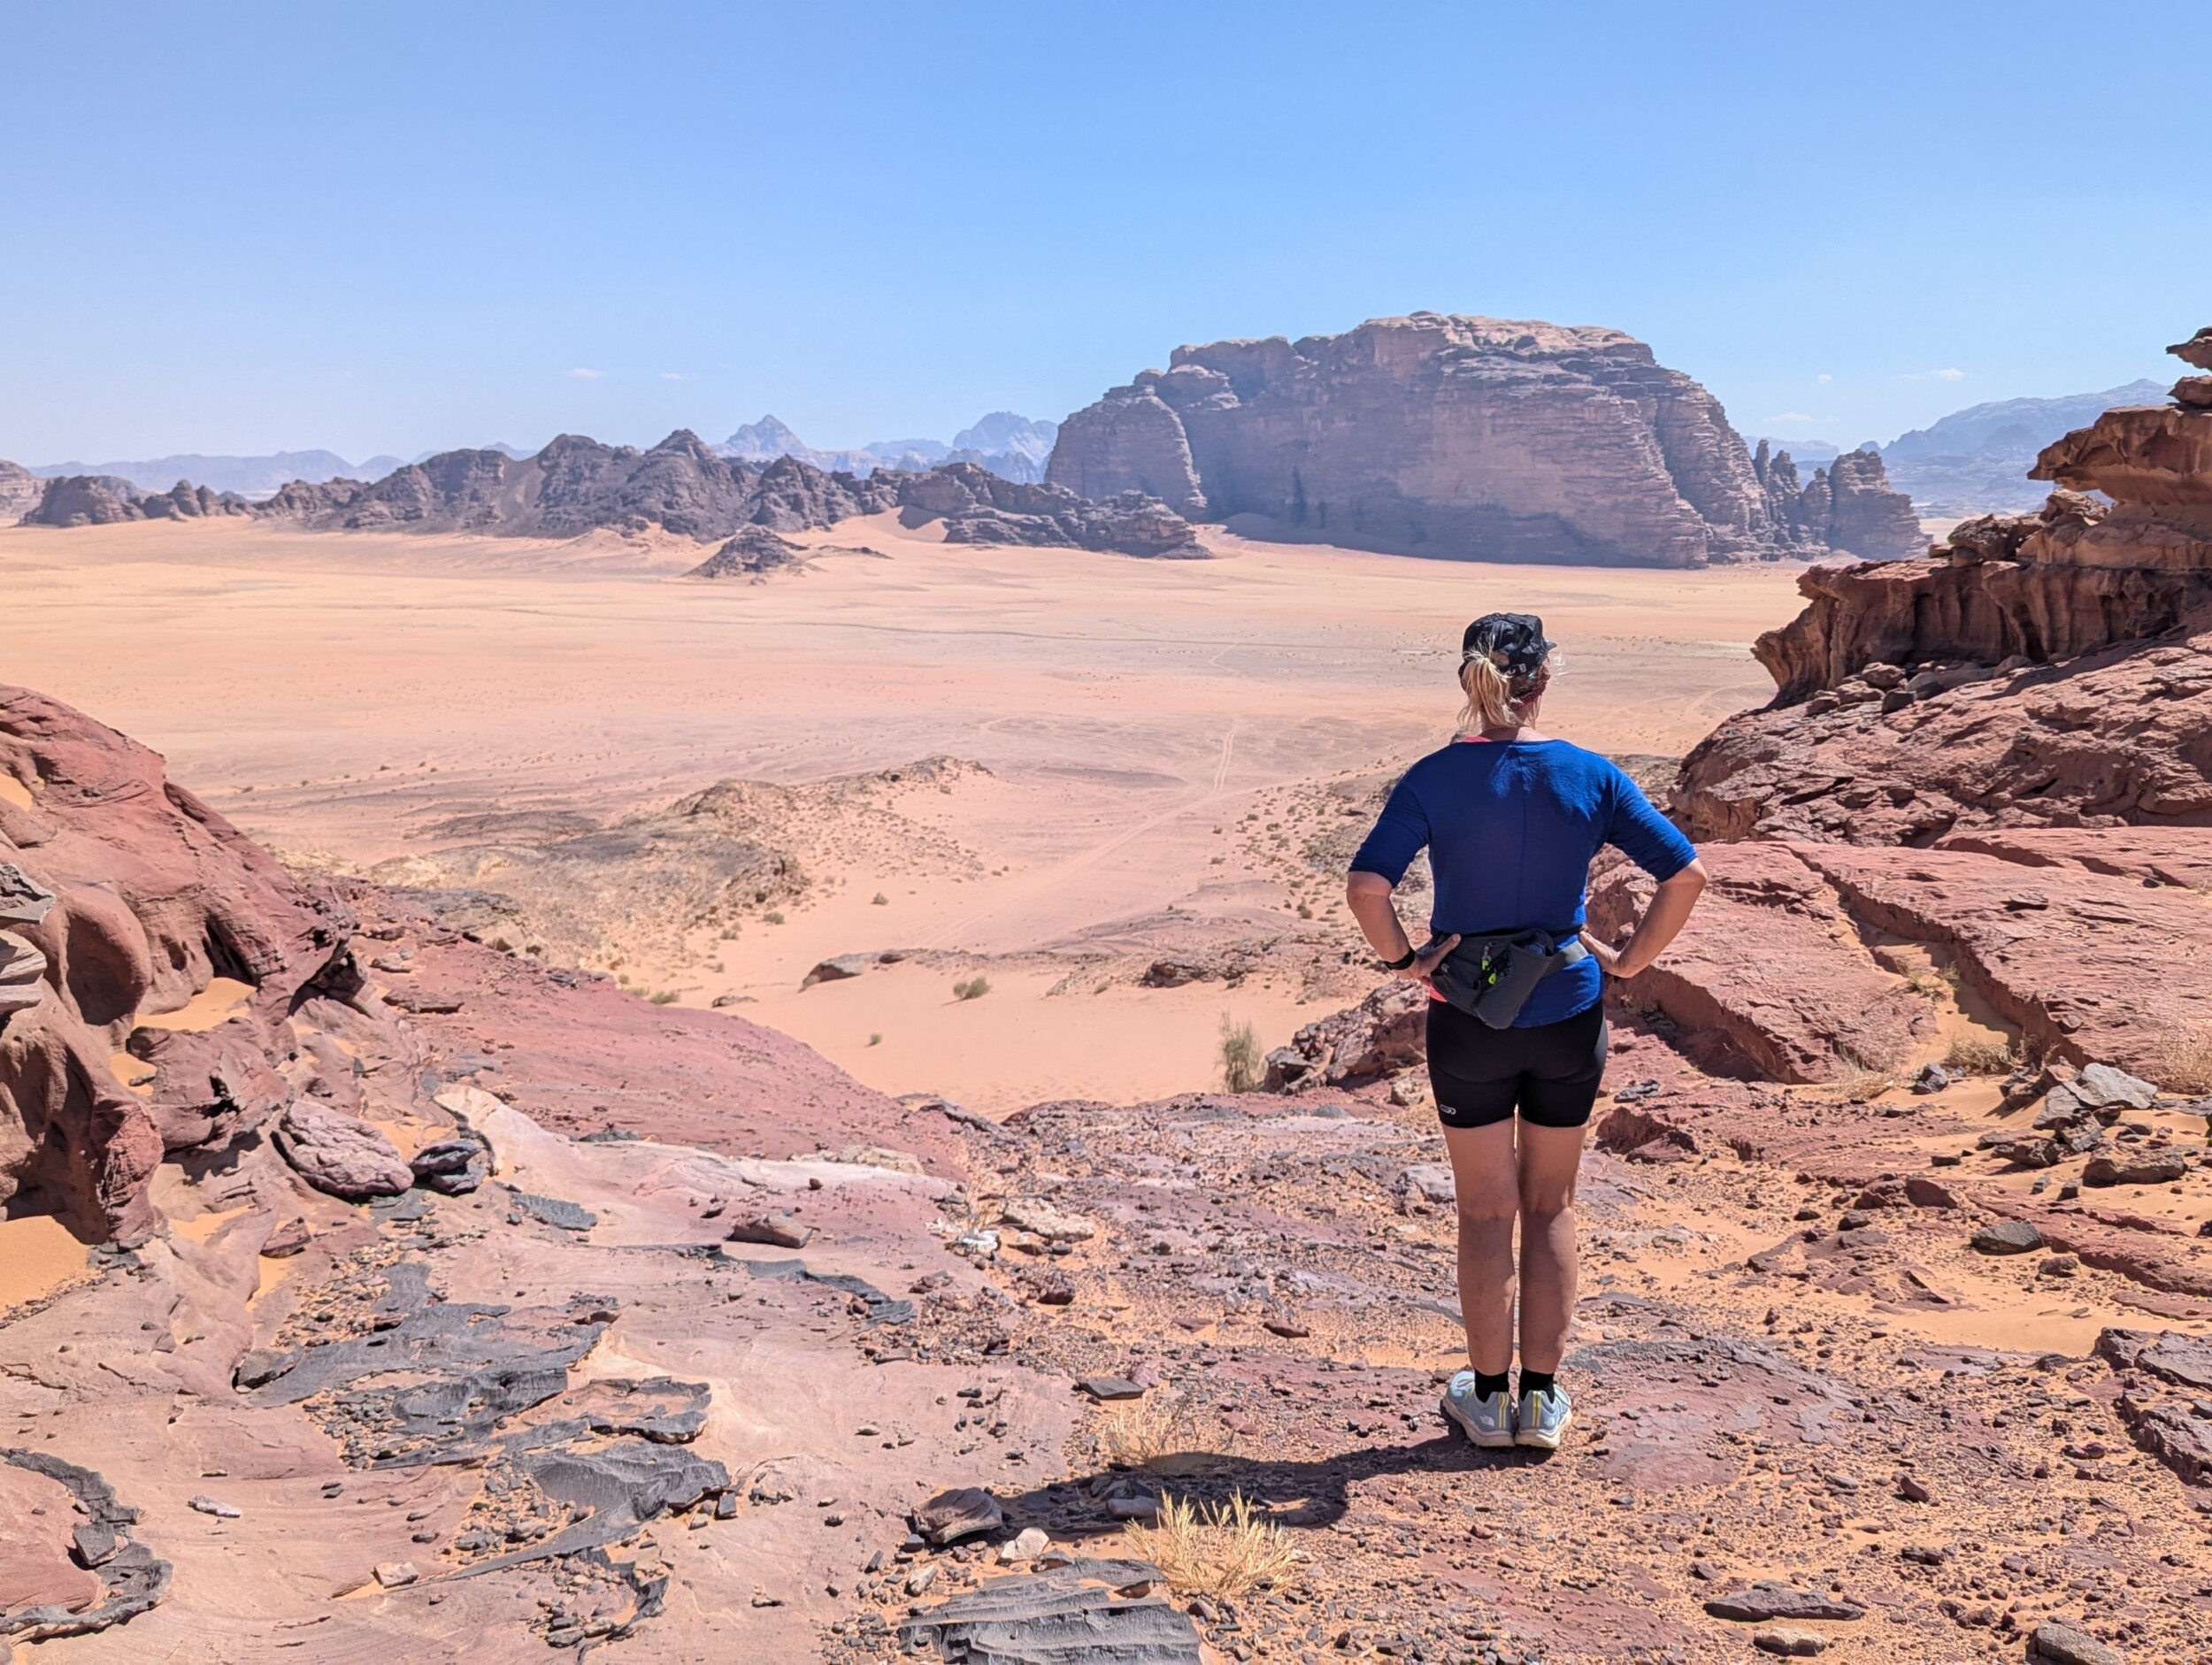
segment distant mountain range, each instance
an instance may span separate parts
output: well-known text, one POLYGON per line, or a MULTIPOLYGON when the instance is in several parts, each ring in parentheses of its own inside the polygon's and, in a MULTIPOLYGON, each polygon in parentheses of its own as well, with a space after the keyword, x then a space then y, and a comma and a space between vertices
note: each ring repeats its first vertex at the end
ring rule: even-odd
POLYGON ((715 449, 733 460, 758 463, 788 456, 826 471, 847 472, 864 478, 879 468, 918 472, 949 463, 972 463, 1018 484, 1041 482, 1058 431, 1056 423, 1029 418, 1010 411, 996 411, 956 434, 950 443, 930 439, 879 441, 856 449, 825 450, 809 446, 787 426, 772 414, 739 428, 715 449))
MULTIPOLYGON (((2047 398, 2026 398, 1980 403, 1947 415, 1928 427, 1907 432, 1887 446, 1868 443, 1882 456, 1892 486, 1911 496, 1916 510, 1925 518, 2032 510, 2042 505, 2051 487, 2025 477, 2040 449, 2116 406, 2165 403, 2167 385, 2146 379, 2097 393, 2047 398)), ((1839 449, 1824 441, 1769 439, 1769 443, 1802 465, 1828 465, 1839 449)))
MULTIPOLYGON (((143 492, 165 492, 181 480, 253 499, 266 497, 295 480, 317 484, 337 479, 376 480, 411 462, 422 462, 436 453, 426 450, 411 459, 381 454, 356 464, 324 449, 255 456, 180 454, 153 458, 87 463, 73 461, 29 467, 28 473, 44 479, 86 476, 124 480, 143 492)), ((532 453, 503 442, 484 447, 518 460, 532 453)))

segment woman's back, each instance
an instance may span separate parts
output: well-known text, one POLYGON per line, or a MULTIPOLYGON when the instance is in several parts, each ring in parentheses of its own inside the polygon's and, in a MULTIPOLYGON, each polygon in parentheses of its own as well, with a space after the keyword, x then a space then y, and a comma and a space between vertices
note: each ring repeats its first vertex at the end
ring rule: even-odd
MULTIPOLYGON (((1395 886, 1420 848, 1429 848, 1435 889, 1430 925, 1435 933, 1480 936, 1536 929, 1570 939, 1582 925, 1589 863, 1601 847, 1613 843, 1658 879, 1670 878, 1696 858, 1694 846, 1650 804, 1641 789, 1609 760, 1563 740, 1457 741, 1415 763, 1395 787, 1375 826, 1352 862, 1353 871, 1379 873, 1395 886)), ((1521 1025, 1555 1021, 1594 1001, 1601 989, 1597 966, 1586 962, 1547 978, 1519 1018, 1521 1025)))

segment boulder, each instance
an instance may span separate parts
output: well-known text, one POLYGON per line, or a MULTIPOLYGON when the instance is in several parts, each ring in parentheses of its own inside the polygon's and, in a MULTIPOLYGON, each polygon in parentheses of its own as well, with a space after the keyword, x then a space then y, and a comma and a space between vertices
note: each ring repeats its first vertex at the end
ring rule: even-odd
POLYGON ((2189 1168, 2185 1160, 2178 1155, 2122 1155, 2093 1157, 2084 1168, 2081 1183, 2093 1186, 2165 1185, 2181 1179, 2189 1168))
POLYGON ((1074 1242, 1086 1240, 1096 1234, 1095 1224, 1087 1218, 1059 1209, 1042 1198, 1019 1197, 1009 1199, 1002 1207, 1002 1221, 1005 1224, 1054 1242, 1074 1242))
POLYGON ((773 1211, 735 1221, 725 1234, 725 1240, 759 1244, 788 1248, 804 1248, 817 1235, 812 1228, 800 1222, 795 1215, 788 1211, 773 1211))
POLYGON ((1423 985, 1394 978, 1373 991, 1359 1003, 1300 1028, 1288 1047, 1269 1055, 1268 1086, 1276 1092, 1309 1086, 1357 1086, 1424 1063, 1428 994, 1423 985))
POLYGON ((976 1533, 997 1531, 1003 1523, 1003 1508, 989 1492, 977 1487, 961 1487, 939 1492, 916 1509, 913 1520, 914 1529, 932 1543, 941 1546, 976 1533))
POLYGON ((208 1031, 178 1031, 142 1027, 133 1031, 125 1048, 134 1057, 153 1067, 155 1074, 150 1106, 168 1151, 226 1142, 279 1113, 293 1098, 292 1089, 269 1062, 274 1042, 250 1017, 229 1021, 208 1031))
POLYGON ((1713 1616, 1738 1622, 1762 1623, 1775 1619, 1852 1621, 1863 1617, 1864 1607, 1841 1598, 1763 1580, 1734 1592, 1707 1600, 1704 1609, 1713 1616))
POLYGON ((2031 1252, 2044 1247, 2045 1241, 2041 1231, 2026 1221, 2003 1220, 1978 1228, 1970 1239, 1970 1246, 1982 1253, 1993 1255, 2012 1255, 2031 1252))
POLYGON ((2026 1658, 2037 1665, 2127 1665, 2125 1653, 2061 1621, 2047 1619, 2038 1623, 2029 1639, 2026 1658))
POLYGON ((350 1202, 401 1194, 413 1186, 415 1176, 389 1139, 372 1124, 309 1099, 295 1100, 277 1124, 275 1140, 279 1149, 294 1169, 316 1188, 350 1202))

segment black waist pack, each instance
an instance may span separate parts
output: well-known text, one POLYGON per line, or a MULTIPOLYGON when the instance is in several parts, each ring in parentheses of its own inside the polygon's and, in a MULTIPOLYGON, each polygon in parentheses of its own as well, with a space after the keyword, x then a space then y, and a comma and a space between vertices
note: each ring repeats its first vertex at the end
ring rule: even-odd
POLYGON ((1450 1005, 1496 1029, 1510 1028, 1542 978, 1590 956, 1578 934, 1560 942, 1543 931, 1532 930, 1509 935, 1464 938, 1438 966, 1429 981, 1450 1005))

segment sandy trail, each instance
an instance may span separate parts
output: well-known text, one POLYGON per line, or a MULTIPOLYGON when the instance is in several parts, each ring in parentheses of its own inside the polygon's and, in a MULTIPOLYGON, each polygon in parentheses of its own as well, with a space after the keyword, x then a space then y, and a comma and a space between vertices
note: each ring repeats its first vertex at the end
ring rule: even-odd
MULTIPOLYGON (((1471 615, 1499 607, 1540 612, 1567 656, 1547 726, 1610 753, 1679 754, 1724 716, 1769 695, 1748 641, 1796 610, 1793 568, 1674 572, 1480 566, 1207 536, 1218 559, 1162 564, 1073 551, 948 546, 884 517, 810 535, 812 570, 763 583, 710 584, 677 577, 702 551, 688 545, 604 537, 569 546, 476 538, 301 533, 238 523, 0 531, 0 574, 12 603, 6 676, 80 705, 165 753, 173 774, 274 847, 357 867, 440 848, 442 823, 488 811, 557 811, 609 820, 729 777, 796 782, 949 753, 992 771, 913 814, 972 857, 968 871, 911 872, 907 851, 864 852, 823 873, 787 920, 623 973, 691 1002, 741 994, 872 1083, 1010 1102, 1036 1084, 1119 1100, 1210 1082, 1222 990, 1165 989, 1072 1012, 1041 993, 1051 978, 1004 978, 955 1024, 938 1020, 945 990, 886 978, 861 991, 795 993, 809 966, 829 955, 898 946, 1003 955, 1171 905, 1203 909, 1225 881, 1256 880, 1221 832, 1267 793, 1319 777, 1394 769, 1449 733, 1457 633, 1471 615), (1048 1070, 998 1064, 1042 1053, 1070 1061, 1048 1070)), ((1313 1015, 1280 987, 1248 991, 1267 1045, 1313 1015)), ((1271 877, 1263 906, 1287 913, 1293 896, 1271 877)))

